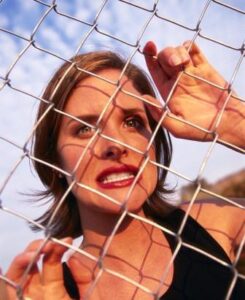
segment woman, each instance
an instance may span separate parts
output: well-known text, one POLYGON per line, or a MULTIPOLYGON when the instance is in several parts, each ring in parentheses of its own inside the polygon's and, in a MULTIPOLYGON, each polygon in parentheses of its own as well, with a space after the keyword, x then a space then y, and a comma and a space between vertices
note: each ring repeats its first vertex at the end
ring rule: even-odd
MULTIPOLYGON (((163 99, 167 100, 171 114, 161 107, 147 78, 139 68, 130 63, 124 71, 125 62, 115 54, 108 52, 95 52, 73 58, 73 64, 66 63, 59 69, 50 82, 43 96, 46 101, 40 104, 38 118, 40 122, 36 130, 34 153, 36 158, 35 167, 47 190, 41 196, 51 196, 53 200, 51 207, 38 221, 47 228, 47 235, 62 238, 69 244, 78 236, 83 235, 80 253, 73 253, 64 265, 60 262, 67 247, 50 242, 45 244, 40 240, 32 242, 24 252, 15 258, 6 275, 11 280, 16 283, 20 282, 25 269, 33 259, 34 263, 26 279, 23 289, 26 299, 187 299, 223 299, 229 291, 233 299, 240 299, 245 290, 245 282, 240 278, 233 282, 233 269, 228 267, 235 258, 235 246, 241 242, 243 217, 241 209, 224 203, 221 207, 216 203, 194 203, 190 213, 194 218, 188 217, 183 231, 181 227, 187 205, 175 210, 164 203, 164 195, 169 192, 164 183, 171 156, 171 143, 165 129, 177 137, 201 141, 210 141, 215 138, 244 149, 244 120, 242 116, 245 107, 232 95, 225 107, 221 121, 217 127, 215 121, 228 97, 228 93, 197 78, 180 73, 184 68, 187 73, 204 78, 223 88, 227 88, 226 82, 209 64, 196 45, 188 42, 176 48, 168 48, 158 53, 154 42, 148 42, 144 49, 147 66, 163 99), (218 262, 186 246, 182 242, 202 250, 223 263, 218 262), (43 254, 43 265, 40 273, 36 263, 43 254), (180 120, 195 123, 196 128, 180 120), (155 140, 150 139, 154 133, 155 140)), ((8 286, 9 299, 15 299, 15 290, 8 286)))

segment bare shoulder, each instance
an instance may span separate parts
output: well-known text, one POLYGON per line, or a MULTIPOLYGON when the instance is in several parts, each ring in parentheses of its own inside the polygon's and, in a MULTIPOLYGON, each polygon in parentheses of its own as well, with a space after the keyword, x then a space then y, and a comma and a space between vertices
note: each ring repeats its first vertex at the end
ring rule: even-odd
POLYGON ((189 213, 197 222, 209 232, 211 236, 216 239, 228 254, 230 255, 234 248, 241 243, 242 238, 245 233, 245 216, 244 212, 245 204, 245 199, 239 199, 233 199, 232 202, 234 203, 229 203, 222 200, 216 199, 207 199, 198 201, 190 208, 189 203, 183 203, 181 206, 182 209, 186 211, 190 210, 189 213))
MULTIPOLYGON (((215 216, 217 217, 220 216, 227 218, 226 221, 231 221, 232 223, 236 221, 235 217, 244 217, 245 202, 245 198, 240 198, 232 199, 230 203, 224 201, 220 199, 212 198, 208 199, 197 200, 193 205, 190 213, 193 218, 198 219, 203 219, 201 220, 208 223, 209 219, 215 216)), ((181 208, 186 211, 189 210, 190 202, 184 202, 181 204, 181 208)), ((216 221, 213 218, 212 221, 216 221)))

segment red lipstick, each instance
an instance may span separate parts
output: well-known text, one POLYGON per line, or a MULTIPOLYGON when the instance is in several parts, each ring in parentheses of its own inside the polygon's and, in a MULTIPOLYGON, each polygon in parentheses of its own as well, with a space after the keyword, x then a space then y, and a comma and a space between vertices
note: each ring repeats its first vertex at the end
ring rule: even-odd
MULTIPOLYGON (((137 167, 130 165, 124 165, 116 167, 111 167, 104 170, 97 176, 96 180, 99 186, 106 189, 119 188, 130 186, 133 182, 139 170, 137 167)), ((140 179, 139 177, 138 182, 140 179)))

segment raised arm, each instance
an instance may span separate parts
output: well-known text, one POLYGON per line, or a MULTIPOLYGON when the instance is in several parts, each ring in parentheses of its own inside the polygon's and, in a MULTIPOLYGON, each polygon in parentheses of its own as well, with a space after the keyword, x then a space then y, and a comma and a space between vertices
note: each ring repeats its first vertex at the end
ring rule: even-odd
MULTIPOLYGON (((215 134, 218 134, 218 139, 220 142, 224 141, 240 148, 245 149, 245 104, 236 98, 234 91, 229 98, 228 84, 222 77, 209 63, 197 46, 188 41, 181 46, 175 48, 169 47, 159 52, 153 42, 148 42, 145 46, 144 51, 146 63, 150 73, 164 101, 167 101, 171 113, 163 120, 163 126, 175 136, 180 138, 201 141, 210 141, 214 139, 215 134), (202 131, 179 120, 187 121, 206 130, 207 132, 202 131), (177 86, 174 84, 179 75, 177 86), (211 81, 214 85, 207 83, 211 81), (219 122, 220 113, 222 116, 219 122), (191 47, 189 53, 188 52, 189 47, 191 47), (199 78, 206 80, 206 82, 200 79, 199 78)), ((164 111, 149 105, 149 110, 157 121, 164 111)), ((156 100, 149 96, 145 96, 151 101, 155 102, 156 100)))

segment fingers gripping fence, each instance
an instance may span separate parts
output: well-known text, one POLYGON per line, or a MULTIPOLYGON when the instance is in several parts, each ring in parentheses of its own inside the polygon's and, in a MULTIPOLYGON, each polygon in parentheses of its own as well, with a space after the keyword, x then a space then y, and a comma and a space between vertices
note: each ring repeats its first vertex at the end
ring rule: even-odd
MULTIPOLYGON (((11 168, 1 169, 0 194, 0 206, 1 214, 8 217, 13 216, 15 220, 20 219, 37 226, 45 233, 45 237, 35 256, 25 270, 19 282, 14 281, 0 273, 2 287, 9 285, 14 288, 18 299, 24 299, 24 288, 30 272, 43 248, 49 240, 75 251, 95 262, 99 270, 93 282, 82 299, 89 299, 103 274, 109 274, 127 282, 155 298, 159 298, 160 290, 179 251, 183 248, 189 248, 232 270, 233 277, 226 291, 226 299, 230 299, 238 278, 245 280, 245 276, 237 270, 237 265, 244 246, 245 236, 235 254, 235 259, 231 265, 217 257, 195 246, 184 241, 181 236, 192 208, 197 201, 200 192, 206 193, 207 197, 219 199, 223 202, 243 210, 243 205, 228 197, 210 190, 204 186, 202 180, 205 171, 218 143, 223 144, 241 153, 245 152, 235 145, 229 144, 218 136, 217 130, 222 118, 224 110, 230 99, 235 84, 239 77, 244 61, 245 45, 243 41, 236 43, 215 37, 205 31, 205 25, 208 21, 210 10, 214 8, 228 15, 234 15, 244 21, 245 9, 224 1, 202 1, 197 16, 187 24, 165 13, 170 5, 173 12, 181 4, 177 1, 168 2, 164 1, 95 1, 88 7, 82 3, 76 4, 77 11, 82 9, 84 13, 80 15, 72 10, 66 9, 67 5, 72 7, 73 3, 64 5, 65 1, 42 1, 34 0, 28 2, 40 13, 30 32, 24 31, 20 33, 16 26, 0 26, 0 33, 17 44, 19 49, 5 69, 0 74, 0 96, 7 97, 6 91, 13 94, 15 98, 26 97, 36 103, 46 102, 47 108, 25 138, 16 143, 16 137, 6 135, 4 131, 0 132, 0 142, 13 151, 18 151, 18 156, 11 168), (19 210, 17 206, 11 204, 12 199, 7 197, 7 192, 19 169, 27 161, 34 162, 48 166, 53 172, 57 172, 69 179, 69 186, 63 195, 49 222, 51 224, 71 190, 77 186, 84 190, 87 190, 120 207, 121 212, 116 225, 104 246, 99 259, 86 251, 51 236, 48 224, 46 228, 34 220, 33 216, 19 210), (82 69, 80 71, 101 79, 115 86, 115 91, 109 98, 96 123, 92 125, 56 108, 53 103, 37 95, 36 91, 26 84, 19 86, 15 72, 31 51, 35 51, 36 58, 48 58, 59 63, 68 62, 70 66, 59 83, 67 76, 76 63, 68 58, 85 51, 92 44, 100 49, 101 45, 106 48, 114 43, 127 54, 127 60, 119 79, 115 81, 82 69), (154 34, 150 30, 156 22, 163 27, 172 26, 173 30, 184 32, 190 41, 189 52, 193 43, 204 43, 211 47, 217 47, 230 53, 236 53, 236 60, 232 67, 232 71, 227 87, 221 86, 206 79, 184 70, 179 73, 171 90, 163 104, 155 104, 140 96, 132 93, 125 89, 120 80, 131 61, 137 58, 141 60, 143 56, 143 47, 146 40, 154 39, 154 34), (165 233, 176 237, 177 245, 166 268, 162 273, 159 289, 152 290, 122 274, 105 266, 104 259, 113 240, 120 226, 128 216, 139 220, 146 224, 150 224, 160 229, 165 233), (188 183, 196 183, 195 188, 184 217, 177 233, 127 210, 128 200, 147 164, 155 165, 159 169, 166 170, 171 174, 188 183), (76 180, 75 174, 82 163, 87 152, 91 149, 98 138, 114 143, 143 156, 139 170, 122 203, 117 199, 76 180), (94 132, 92 137, 82 151, 71 173, 34 156, 30 150, 31 141, 36 130, 52 110, 61 115, 77 121, 90 127, 94 132), (168 167, 151 159, 149 155, 149 151, 159 128, 166 118, 175 119, 205 133, 214 136, 199 164, 199 169, 194 179, 173 167, 168 167), (149 105, 158 107, 162 112, 159 122, 153 133, 145 150, 138 149, 103 132, 100 125, 119 91, 128 96, 134 101, 141 101, 149 105), (227 93, 227 97, 214 122, 212 132, 175 115, 170 111, 169 106, 174 90, 184 75, 194 78, 227 93), (63 52, 57 47, 50 47, 49 43, 40 43, 41 32, 49 29, 46 22, 51 18, 58 18, 62 23, 74 25, 74 31, 70 33, 76 41, 69 50, 63 52), (123 8, 129 14, 139 16, 133 35, 129 27, 126 35, 111 29, 114 25, 113 13, 117 17, 118 11, 123 8), (108 18, 107 24, 104 15, 109 13, 113 15, 108 18), (89 8, 93 17, 87 18, 85 12, 90 13, 89 8), (80 34, 79 28, 83 28, 83 35, 80 34)), ((0 10, 8 4, 10 0, 2 0, 0 6, 0 10)), ((15 114, 17 119, 22 117, 22 109, 15 114)), ((244 96, 233 96, 243 103, 244 96)), ((1 300, 4 295, 4 288, 1 288, 1 300)), ((2 153, 2 160, 7 153, 2 153)), ((28 84, 36 86, 33 81, 28 84)), ((32 77, 31 81, 39 80, 32 77)), ((20 182, 25 178, 19 178, 20 182)), ((5 228, 5 234, 9 228, 5 228)))

